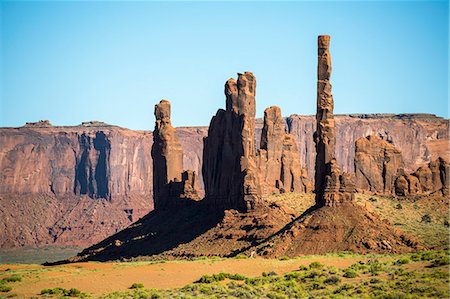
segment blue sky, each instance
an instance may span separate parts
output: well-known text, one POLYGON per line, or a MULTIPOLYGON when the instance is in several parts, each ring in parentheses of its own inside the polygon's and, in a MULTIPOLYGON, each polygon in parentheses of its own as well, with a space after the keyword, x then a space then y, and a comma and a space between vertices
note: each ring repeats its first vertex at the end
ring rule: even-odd
POLYGON ((133 129, 152 129, 154 125, 153 107, 162 97, 172 102, 172 123, 177 126, 207 125, 218 108, 224 107, 223 85, 229 77, 236 77, 237 72, 252 71, 257 79, 257 116, 262 116, 265 107, 279 105, 284 115, 297 114, 315 114, 316 100, 317 34, 331 34, 332 79, 336 113, 432 113, 448 118, 448 29, 448 2, 386 2, 94 2, 28 2, 2 1, 1 6, 1 97, 0 126, 20 126, 29 121, 48 119, 55 125, 75 125, 88 120, 99 120, 133 129))

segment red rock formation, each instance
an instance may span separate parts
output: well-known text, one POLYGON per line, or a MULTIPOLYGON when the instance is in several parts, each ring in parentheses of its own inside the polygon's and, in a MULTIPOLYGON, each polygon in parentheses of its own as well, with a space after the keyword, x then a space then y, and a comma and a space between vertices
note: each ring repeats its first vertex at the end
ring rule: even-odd
POLYGON ((366 136, 368 137, 358 139, 355 144, 356 151, 355 154, 355 167, 356 187, 359 192, 367 191, 379 194, 392 194, 394 191, 394 184, 396 179, 403 171, 404 166, 402 154, 395 146, 383 140, 377 136, 366 136))
POLYGON ((175 196, 173 188, 169 184, 176 182, 180 183, 183 170, 183 154, 180 142, 172 125, 170 119, 170 102, 162 99, 159 104, 155 105, 155 109, 154 113, 156 120, 155 125, 155 129, 153 133, 153 143, 151 152, 153 163, 153 193, 155 209, 161 208, 167 205, 171 197, 175 196))
POLYGON ((172 127, 170 117, 170 102, 166 100, 161 100, 159 104, 155 105, 155 129, 153 133, 152 157, 153 163, 153 196, 155 209, 169 207, 181 198, 199 200, 198 192, 199 186, 195 172, 190 170, 183 172, 183 151, 178 137, 174 128, 172 127))
POLYGON ((310 191, 310 187, 307 188, 308 180, 306 173, 302 175, 299 157, 296 142, 292 135, 285 133, 285 129, 282 123, 281 109, 275 105, 266 109, 264 113, 264 123, 261 135, 260 149, 258 152, 258 169, 261 176, 262 188, 263 194, 269 194, 281 192, 301 192, 310 191))
POLYGON ((335 158, 335 151, 334 147, 335 141, 334 116, 333 114, 334 104, 331 89, 330 77, 331 75, 331 59, 329 51, 330 36, 319 36, 318 41, 318 69, 316 125, 317 129, 314 135, 316 146, 315 181, 316 203, 317 206, 335 206, 354 199, 354 184, 353 177, 347 174, 342 174, 335 158))
POLYGON ((208 134, 204 141, 203 162, 202 170, 205 187, 205 202, 214 207, 227 208, 235 208, 241 210, 248 210, 253 208, 257 203, 261 195, 261 190, 256 165, 255 124, 255 98, 256 80, 252 73, 238 74, 238 80, 230 79, 225 83, 226 110, 220 109, 211 121, 208 134))
POLYGON ((329 52, 330 36, 319 36, 318 43, 317 96, 316 131, 314 135, 316 146, 315 181, 316 204, 320 206, 325 204, 324 200, 325 180, 327 173, 327 168, 332 159, 334 159, 334 137, 335 139, 333 110, 334 106, 331 90, 330 75, 331 77, 331 57, 329 52))
POLYGON ((426 194, 435 192, 439 192, 448 197, 449 189, 449 178, 450 164, 440 157, 429 163, 427 167, 421 167, 411 175, 403 175, 396 179, 396 193, 398 196, 402 196, 418 194, 426 194), (405 188, 405 179, 407 183, 405 188))
MULTIPOLYGON (((370 135, 380 136, 384 140, 391 142, 398 149, 402 152, 405 165, 405 171, 411 172, 422 166, 426 166, 431 161, 439 157, 450 157, 449 134, 449 120, 431 115, 403 114, 397 115, 392 114, 388 115, 383 114, 361 115, 351 114, 353 115, 334 115, 335 123, 335 149, 336 159, 342 171, 353 172, 354 168, 355 146, 356 140, 370 135)), ((305 166, 310 178, 314 178, 315 152, 315 146, 313 134, 316 129, 315 116, 291 115, 286 120, 288 132, 296 138, 301 164, 305 166)))

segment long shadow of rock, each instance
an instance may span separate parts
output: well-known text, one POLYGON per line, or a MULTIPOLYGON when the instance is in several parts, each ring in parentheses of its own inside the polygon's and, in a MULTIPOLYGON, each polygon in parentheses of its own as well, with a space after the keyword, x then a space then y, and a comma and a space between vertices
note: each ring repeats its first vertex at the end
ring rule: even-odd
POLYGON ((142 256, 152 256, 175 248, 181 244, 188 243, 215 226, 222 221, 224 215, 223 211, 219 211, 209 209, 201 202, 185 200, 167 208, 153 211, 142 218, 135 223, 111 236, 97 244, 85 249, 76 256, 67 260, 54 263, 47 263, 43 265, 52 265, 85 261, 98 261, 127 260, 142 256))

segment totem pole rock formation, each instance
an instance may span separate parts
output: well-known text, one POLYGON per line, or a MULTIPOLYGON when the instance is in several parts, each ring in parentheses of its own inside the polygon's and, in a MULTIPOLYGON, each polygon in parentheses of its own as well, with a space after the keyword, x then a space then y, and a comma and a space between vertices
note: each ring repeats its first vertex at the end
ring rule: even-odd
POLYGON ((262 129, 260 147, 258 154, 258 168, 262 178, 261 181, 263 194, 281 193, 288 192, 304 192, 311 191, 311 187, 308 183, 308 179, 306 171, 302 171, 300 163, 299 155, 294 137, 286 133, 282 123, 283 120, 280 108, 276 106, 268 107, 264 112, 264 124, 262 129))
POLYGON ((151 153, 153 161, 153 182, 154 204, 155 210, 159 209, 171 204, 178 198, 183 198, 198 199, 198 184, 195 173, 191 171, 183 172, 183 151, 175 130, 171 125, 170 114, 170 102, 166 100, 161 100, 155 107, 154 114, 156 119, 155 124, 155 128, 153 132, 153 143, 151 153))
POLYGON ((317 94, 317 109, 316 118, 317 128, 314 134, 314 138, 316 146, 315 183, 316 201, 316 205, 320 207, 325 205, 332 206, 348 200, 353 200, 354 186, 353 176, 346 174, 341 174, 339 167, 336 162, 335 157, 335 127, 333 111, 334 105, 330 80, 332 68, 331 65, 331 58, 329 50, 330 40, 330 36, 324 35, 318 37, 318 71, 317 94))
POLYGON ((384 140, 377 136, 370 135, 359 139, 355 143, 355 157, 354 162, 356 182, 356 187, 359 192, 370 191, 368 192, 379 194, 392 194, 394 191, 394 186, 396 178, 403 172, 404 164, 401 151, 400 151, 392 144, 384 140))
POLYGON ((203 162, 202 171, 205 188, 205 202, 214 208, 233 208, 244 211, 254 208, 261 196, 261 188, 257 168, 255 130, 255 98, 256 80, 253 74, 248 71, 243 74, 238 74, 238 80, 231 78, 225 83, 226 110, 220 109, 212 119, 208 131, 208 135, 204 140, 203 162))

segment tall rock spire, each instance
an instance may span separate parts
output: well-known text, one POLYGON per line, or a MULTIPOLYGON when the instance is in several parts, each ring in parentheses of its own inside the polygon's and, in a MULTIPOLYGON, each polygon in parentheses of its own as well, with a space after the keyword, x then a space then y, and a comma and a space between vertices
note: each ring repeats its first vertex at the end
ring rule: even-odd
POLYGON ((163 207, 168 203, 174 190, 171 187, 171 183, 181 183, 183 168, 183 154, 181 145, 174 128, 172 127, 170 117, 170 102, 166 100, 161 100, 155 107, 154 114, 156 119, 155 124, 155 128, 153 132, 153 144, 151 153, 153 161, 153 183, 154 205, 156 210, 163 207))
POLYGON ((255 98, 256 86, 256 80, 253 74, 248 71, 243 74, 238 74, 238 80, 230 79, 225 83, 226 110, 219 109, 211 121, 207 136, 204 141, 203 164, 202 169, 205 186, 205 200, 210 206, 221 208, 235 208, 241 210, 248 210, 254 207, 261 195, 258 172, 256 168, 255 114, 256 108, 255 98))
POLYGON ((332 67, 331 66, 331 58, 329 50, 330 40, 330 36, 326 35, 318 36, 318 67, 317 72, 318 76, 317 87, 317 105, 316 120, 317 128, 314 137, 316 145, 315 185, 316 197, 316 204, 320 205, 324 205, 323 199, 323 195, 325 187, 325 179, 328 165, 334 157, 335 134, 333 109, 334 105, 332 93, 332 87, 330 81, 332 67))
POLYGON ((318 71, 317 94, 317 105, 316 120, 317 128, 314 134, 314 138, 316 145, 315 185, 316 199, 316 206, 333 206, 346 201, 352 201, 354 198, 354 176, 346 173, 342 174, 335 158, 335 125, 333 112, 334 104, 332 93, 332 87, 330 81, 332 67, 331 66, 331 58, 329 50, 330 40, 330 36, 324 35, 318 37, 318 71))

